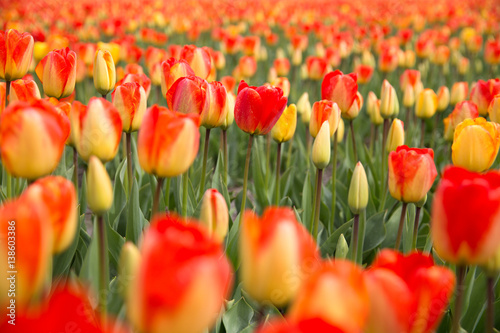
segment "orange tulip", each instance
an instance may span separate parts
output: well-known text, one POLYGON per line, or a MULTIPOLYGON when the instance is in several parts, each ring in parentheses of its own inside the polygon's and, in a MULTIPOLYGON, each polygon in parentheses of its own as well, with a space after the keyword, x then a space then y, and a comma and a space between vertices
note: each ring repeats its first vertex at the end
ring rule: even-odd
POLYGON ((77 43, 74 45, 74 49, 77 55, 78 59, 82 60, 84 64, 88 66, 92 64, 93 64, 96 50, 96 44, 90 43, 77 43))
POLYGON ((290 70, 290 63, 288 59, 286 58, 281 57, 276 59, 273 64, 274 64, 274 69, 275 67, 278 76, 287 76, 290 70))
POLYGON ((360 84, 364 84, 368 83, 371 79, 374 71, 374 69, 372 66, 366 65, 361 64, 356 67, 355 72, 357 73, 358 81, 360 84))
POLYGON ((13 102, 3 112, 0 119, 0 149, 3 164, 7 171, 16 177, 21 177, 29 179, 35 179, 48 174, 55 170, 62 155, 65 143, 70 133, 70 128, 68 118, 56 110, 54 106, 47 101, 37 100, 30 103, 22 101, 13 102))
POLYGON ((322 80, 325 75, 328 69, 328 65, 326 60, 324 58, 311 56, 306 59, 306 66, 307 70, 308 78, 312 80, 322 80))
POLYGON ((450 95, 450 104, 454 106, 460 102, 464 101, 467 97, 468 93, 468 83, 466 82, 455 82, 452 87, 450 95))
POLYGON ((76 79, 76 53, 68 48, 50 51, 49 54, 40 61, 36 68, 36 73, 41 82, 42 82, 45 95, 59 99, 71 95, 74 91, 76 79))
POLYGON ((272 207, 265 210, 261 219, 250 211, 245 212, 240 237, 240 250, 242 282, 245 290, 256 300, 260 302, 268 301, 278 306, 285 305, 295 296, 302 278, 310 274, 313 268, 319 264, 319 254, 315 243, 305 228, 296 220, 294 212, 288 208, 276 208, 272 207))
POLYGON ((146 93, 141 85, 136 82, 128 82, 116 87, 116 88, 112 95, 113 104, 118 111, 122 120, 123 127, 123 131, 128 132, 137 131, 142 123, 142 120, 147 107, 146 93))
POLYGON ((138 156, 141 167, 147 172, 162 177, 172 177, 180 175, 187 171, 190 166, 193 162, 197 154, 199 146, 199 116, 193 113, 186 115, 171 111, 164 107, 154 105, 146 111, 138 137, 138 156))
POLYGON ((479 115, 477 107, 475 104, 469 101, 464 101, 457 104, 451 114, 447 117, 448 123, 446 127, 445 126, 445 131, 444 135, 445 139, 449 141, 453 141, 454 133, 457 126, 466 119, 476 119, 479 115))
POLYGON ((332 138, 337 129, 341 114, 340 110, 336 103, 328 100, 321 100, 323 101, 315 102, 313 105, 311 117, 309 124, 309 131, 312 137, 316 137, 324 121, 329 121, 330 135, 332 138))
POLYGON ((88 161, 91 155, 94 155, 104 162, 110 161, 117 153, 121 138, 122 126, 122 122, 120 114, 113 104, 102 98, 93 97, 89 101, 88 105, 86 106, 77 101, 73 103, 70 115, 72 141, 82 159, 88 161))
POLYGON ((28 71, 33 57, 34 41, 33 37, 28 33, 21 33, 14 29, 9 29, 5 31, 0 31, 0 78, 7 81, 11 81, 22 78, 28 71))
POLYGON ((250 56, 244 56, 242 57, 241 57, 238 64, 238 68, 243 78, 249 78, 254 76, 256 72, 257 68, 257 64, 256 59, 250 56))
POLYGON ((148 98, 151 90, 151 80, 144 74, 126 74, 121 80, 116 83, 116 86, 123 85, 124 83, 133 82, 139 83, 143 88, 145 90, 146 96, 148 98))
POLYGON ((195 74, 203 79, 207 79, 211 71, 212 67, 212 63, 210 54, 208 48, 206 47, 199 48, 193 45, 185 45, 182 50, 179 58, 185 60, 193 70, 195 74))
POLYGON ((131 287, 136 292, 130 293, 130 299, 127 305, 128 316, 137 329, 145 333, 174 332, 196 333, 210 327, 216 320, 226 297, 232 285, 232 270, 220 244, 209 236, 203 228, 193 223, 187 223, 174 215, 155 217, 150 227, 145 233, 141 248, 142 259, 131 287))
POLYGON ((187 61, 183 60, 178 60, 174 58, 171 58, 166 61, 162 62, 161 67, 162 72, 161 79, 161 83, 162 95, 165 96, 173 84, 180 78, 190 76, 194 76, 195 74, 191 67, 189 65, 187 61))
POLYGON ((11 88, 9 98, 9 102, 13 102, 19 100, 29 102, 36 100, 41 98, 40 92, 37 85, 35 81, 31 79, 19 79, 11 82, 11 88))
POLYGON ((48 176, 38 180, 27 188, 23 195, 27 197, 30 203, 34 205, 40 205, 45 206, 49 215, 47 221, 52 227, 52 252, 55 254, 64 251, 71 243, 75 236, 78 224, 77 213, 77 205, 76 192, 72 182, 60 176, 48 176))

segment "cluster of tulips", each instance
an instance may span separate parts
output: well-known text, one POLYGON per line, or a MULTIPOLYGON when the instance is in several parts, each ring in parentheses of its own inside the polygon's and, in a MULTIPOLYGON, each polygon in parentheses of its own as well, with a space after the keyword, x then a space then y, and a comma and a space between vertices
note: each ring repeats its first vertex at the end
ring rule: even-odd
POLYGON ((217 332, 346 332, 492 332, 499 327, 500 250, 500 173, 497 159, 500 143, 500 47, 499 9, 493 3, 436 1, 435 7, 405 1, 390 14, 384 1, 374 1, 372 9, 360 2, 280 1, 264 2, 189 1, 173 5, 148 0, 95 3, 85 0, 62 4, 56 1, 8 5, 0 20, 0 100, 0 332, 217 332))

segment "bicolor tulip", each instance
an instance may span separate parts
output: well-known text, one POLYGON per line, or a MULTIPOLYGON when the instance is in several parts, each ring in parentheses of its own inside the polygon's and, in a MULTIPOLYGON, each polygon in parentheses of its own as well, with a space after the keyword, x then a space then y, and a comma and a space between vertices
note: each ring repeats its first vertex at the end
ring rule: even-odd
POLYGON ((3 165, 9 173, 16 177, 35 179, 51 173, 56 169, 63 152, 66 141, 70 134, 70 125, 67 116, 61 113, 49 102, 42 100, 36 100, 30 103, 22 101, 13 102, 2 112, 0 120, 0 148, 3 165))
POLYGON ((234 114, 236 123, 240 129, 247 133, 254 135, 264 135, 270 132, 282 114, 287 104, 287 98, 283 95, 283 91, 279 88, 268 85, 258 87, 250 86, 243 80, 238 87, 238 93, 235 104, 234 114))
POLYGON ((398 147, 404 145, 405 137, 404 125, 403 121, 399 120, 400 119, 395 118, 392 123, 389 129, 387 138, 386 151, 389 152, 396 151, 398 147))
POLYGON ((316 137, 323 123, 327 120, 329 124, 330 136, 331 138, 336 131, 341 117, 341 111, 336 103, 329 100, 322 100, 313 104, 311 117, 309 123, 309 131, 312 137, 316 137))
POLYGON ((416 203, 425 197, 427 193, 430 189, 437 175, 437 171, 434 162, 434 153, 432 149, 409 148, 408 146, 399 146, 397 149, 389 154, 389 169, 388 186, 391 196, 400 201, 407 203, 416 203))
POLYGON ((488 107, 488 114, 490 118, 490 120, 499 124, 500 124, 500 94, 498 94, 493 97, 488 107))
POLYGON ((468 171, 459 167, 449 167, 444 172, 433 199, 431 223, 431 234, 436 252, 442 259, 458 265, 484 265, 498 251, 498 240, 500 236, 500 172, 492 171, 482 174, 468 171))
POLYGON ((250 56, 244 56, 239 59, 238 68, 240 75, 244 78, 249 78, 254 76, 257 70, 257 63, 254 57, 250 56))
POLYGON ((357 66, 355 71, 357 74, 358 83, 363 84, 370 82, 374 72, 374 67, 367 65, 361 64, 357 66))
POLYGON ((144 235, 144 240, 140 249, 142 258, 131 286, 133 291, 127 304, 128 316, 132 324, 143 333, 176 332, 194 333, 200 332, 209 327, 215 322, 226 297, 232 285, 232 269, 224 254, 220 243, 210 237, 203 228, 195 223, 186 223, 175 215, 156 217, 144 235))
POLYGON ((420 92, 417 99, 415 109, 415 113, 418 118, 424 119, 431 118, 436 113, 438 105, 438 101, 436 93, 431 89, 427 88, 420 92))
POLYGON ((447 86, 441 86, 438 91, 437 94, 438 103, 437 112, 441 112, 445 111, 448 107, 450 102, 450 92, 447 86))
POLYGON ((217 240, 222 243, 228 231, 229 223, 229 218, 228 207, 225 198, 215 188, 206 190, 202 200, 200 219, 201 224, 205 226, 209 235, 211 235, 217 240))
POLYGON ((356 94, 356 98, 347 112, 343 112, 341 113, 342 117, 343 118, 347 120, 351 120, 351 121, 357 117, 363 105, 363 98, 359 90, 356 94))
POLYGON ((273 64, 278 76, 287 76, 290 70, 290 63, 288 59, 283 57, 282 57, 275 59, 275 60, 273 64))
POLYGON ((321 57, 310 56, 306 58, 306 65, 308 76, 309 79, 314 80, 319 80, 323 79, 323 78, 327 72, 328 68, 328 65, 327 60, 321 57))
POLYGON ((88 106, 86 106, 77 101, 73 103, 70 115, 72 141, 82 159, 88 161, 91 155, 94 155, 104 162, 112 160, 115 156, 118 150, 122 132, 122 120, 120 114, 113 104, 107 101, 103 98, 94 97, 89 100, 88 106))
POLYGON ((459 166, 471 171, 480 172, 489 169, 495 160, 500 146, 500 129, 498 124, 486 121, 483 117, 472 119, 466 119, 456 127, 454 134, 452 149, 452 160, 454 165, 459 166))
POLYGON ((114 89, 116 82, 116 73, 115 62, 111 53, 107 50, 100 49, 96 51, 94 58, 93 73, 93 77, 94 85, 97 91, 102 95, 106 95, 114 89))
POLYGON ((241 270, 241 276, 244 290, 248 292, 254 299, 260 302, 268 301, 277 306, 283 306, 294 298, 303 278, 309 275, 319 263, 320 257, 314 241, 306 229, 296 220, 294 212, 289 208, 282 208, 270 207, 265 210, 263 216, 259 217, 251 211, 246 211, 242 223, 239 242, 240 246, 241 270))
POLYGON ((207 79, 211 71, 213 65, 212 64, 210 53, 207 47, 200 48, 193 45, 185 45, 182 50, 179 58, 185 60, 193 70, 195 75, 203 79, 207 79))
POLYGON ((455 82, 452 87, 450 95, 450 104, 454 106, 460 102, 464 101, 467 97, 468 93, 468 83, 466 82, 455 82))
POLYGON ((195 76, 193 69, 189 65, 187 61, 182 59, 171 58, 161 63, 161 87, 162 95, 166 96, 167 92, 176 81, 182 77, 195 76))
POLYGON ((9 29, 5 31, 0 31, 0 78, 9 81, 20 79, 28 72, 33 57, 34 41, 33 37, 28 33, 21 33, 14 29, 9 29))
POLYGON ((279 143, 286 142, 290 140, 293 136, 295 132, 297 123, 297 109, 295 104, 290 104, 284 111, 279 119, 274 126, 271 131, 271 135, 274 140, 279 143))
POLYGON ((479 115, 477 107, 473 102, 469 101, 464 101, 457 104, 451 114, 446 118, 448 119, 447 124, 445 127, 445 131, 444 135, 445 139, 449 141, 453 141, 455 129, 462 122, 467 119, 476 119, 479 115))
POLYGON ((488 81, 479 80, 472 88, 470 96, 470 100, 477 105, 479 115, 485 117, 488 113, 488 108, 491 102, 495 95, 500 94, 500 79, 492 79, 488 81))
POLYGON ((38 64, 36 68, 36 73, 43 85, 44 94, 50 97, 54 97, 60 99, 68 96, 72 94, 75 88, 76 78, 76 53, 68 48, 51 51, 38 64))
POLYGON ((384 80, 382 86, 381 92, 380 107, 380 113, 383 118, 386 119, 396 115, 399 113, 399 103, 397 95, 395 90, 393 86, 386 80, 384 80))
POLYGON ((122 121, 123 131, 128 132, 137 131, 141 125, 147 106, 146 94, 143 87, 136 82, 130 82, 117 86, 112 95, 113 104, 119 113, 122 121))
POLYGON ((187 171, 197 155, 199 146, 199 116, 196 114, 191 114, 185 115, 154 104, 153 106, 146 111, 141 128, 140 128, 137 142, 139 162, 144 171, 162 177, 174 177, 182 174, 187 171))
POLYGON ((326 99, 335 102, 343 113, 347 113, 356 99, 358 87, 357 82, 357 73, 344 74, 339 70, 337 70, 329 73, 323 78, 321 89, 322 95, 322 99, 326 99))
POLYGON ((151 80, 144 74, 133 74, 129 73, 124 76, 120 81, 118 81, 116 85, 118 86, 128 82, 134 82, 138 83, 142 86, 145 91, 146 95, 148 98, 151 90, 151 80))
POLYGON ((20 101, 32 102, 33 101, 41 98, 40 92, 36 83, 33 79, 19 79, 11 82, 11 88, 9 98, 9 102, 20 101))

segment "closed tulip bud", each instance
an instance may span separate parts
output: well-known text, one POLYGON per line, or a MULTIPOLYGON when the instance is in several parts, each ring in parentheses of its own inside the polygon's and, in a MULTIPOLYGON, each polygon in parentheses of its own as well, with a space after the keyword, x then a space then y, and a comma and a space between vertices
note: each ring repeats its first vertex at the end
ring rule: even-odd
POLYGON ((363 84, 364 84, 368 83, 371 79, 373 75, 374 69, 375 68, 367 65, 362 65, 362 64, 357 66, 355 71, 357 74, 358 79, 358 83, 363 84))
POLYGON ((470 66, 470 62, 468 58, 464 57, 460 57, 458 61, 457 68, 458 66, 458 73, 462 75, 468 74, 470 66))
POLYGON ((369 192, 368 183, 365 171, 363 166, 359 161, 355 167, 353 173, 350 184, 348 196, 348 204, 351 211, 355 215, 359 214, 367 207, 368 201, 369 192))
POLYGON ((402 121, 398 119, 394 119, 392 123, 388 133, 387 140, 386 151, 389 152, 396 151, 398 146, 404 145, 405 137, 404 125, 403 121, 402 121))
POLYGON ((406 86, 403 93, 403 105, 407 108, 411 108, 415 103, 415 92, 414 88, 410 85, 406 85, 406 86))
POLYGON ((374 92, 370 91, 368 94, 367 101, 366 105, 367 105, 366 109, 371 121, 374 125, 379 125, 383 123, 383 119, 380 114, 380 102, 374 92))
POLYGON ((229 216, 227 204, 224 197, 215 189, 208 189, 204 194, 201 207, 200 220, 201 224, 207 228, 208 234, 213 236, 218 241, 222 243, 228 231, 229 221, 229 216))
POLYGON ((437 94, 438 103, 437 112, 441 112, 445 111, 448 107, 450 102, 450 93, 449 89, 445 86, 441 86, 438 91, 437 94))
POLYGON ((347 120, 351 120, 351 121, 357 117, 363 105, 363 99, 362 95, 358 91, 355 99, 351 106, 347 112, 341 114, 343 118, 347 120))
POLYGON ((406 50, 405 53, 405 67, 407 68, 411 68, 415 66, 416 60, 416 55, 414 51, 410 50, 406 50))
POLYGON ((353 73, 344 75, 341 71, 337 70, 329 73, 324 77, 321 88, 322 98, 336 102, 343 114, 348 112, 352 105, 356 100, 358 96, 357 74, 353 73))
POLYGON ((77 215, 77 205, 76 192, 72 182, 60 176, 48 176, 38 180, 28 187, 23 195, 27 197, 29 201, 36 205, 44 205, 48 213, 48 218, 47 222, 52 226, 52 252, 55 254, 60 253, 69 247, 75 237, 78 224, 77 215))
POLYGON ((207 79, 211 71, 212 66, 213 66, 210 54, 207 47, 199 48, 193 45, 185 45, 181 51, 180 58, 186 61, 192 69, 194 71, 195 75, 203 79, 207 79))
POLYGON ((347 242, 344 236, 344 234, 341 234, 338 239, 335 254, 335 259, 346 259, 349 249, 347 242))
POLYGON ((395 89, 387 80, 384 80, 382 87, 381 94, 380 109, 380 113, 383 118, 386 119, 396 115, 399 113, 399 104, 395 89))
POLYGON ((122 122, 120 114, 113 104, 102 98, 93 97, 89 100, 88 107, 78 102, 74 102, 70 114, 72 141, 82 159, 87 161, 91 155, 95 155, 104 162, 112 160, 115 156, 118 150, 122 132, 122 122))
POLYGON ((143 123, 140 129, 137 142, 139 162, 144 171, 162 177, 174 177, 182 174, 187 171, 193 162, 198 152, 199 144, 199 116, 196 114, 190 114, 186 115, 172 111, 164 107, 154 105, 147 110, 143 119, 143 123))
POLYGON ((147 106, 146 94, 143 88, 137 82, 129 82, 116 87, 115 91, 112 94, 112 98, 113 104, 119 113, 122 121, 123 131, 128 132, 133 132, 138 130, 141 125, 147 106))
POLYGON ((114 89, 116 82, 116 72, 115 63, 111 54, 110 51, 100 49, 95 53, 93 71, 93 75, 94 85, 97 91, 102 95, 106 95, 114 89))
POLYGON ((495 160, 500 146, 500 132, 497 124, 486 121, 483 117, 472 119, 466 119, 457 126, 455 130, 452 148, 452 160, 454 165, 459 166, 471 171, 480 172, 489 169, 495 160))
POLYGON ((211 327, 215 322, 232 286, 232 270, 220 244, 207 234, 203 228, 195 223, 186 223, 175 215, 164 215, 153 220, 150 227, 144 234, 144 240, 140 249, 142 256, 135 278, 131 281, 130 289, 133 290, 127 303, 128 318, 138 331, 146 333, 174 332, 197 333, 211 327))
POLYGON ((327 60, 321 57, 317 57, 309 56, 306 60, 306 65, 308 76, 309 79, 314 80, 322 80, 326 73, 328 68, 328 65, 327 60))
MULTIPOLYGON (((121 46, 118 44, 113 42, 109 43, 98 42, 97 44, 97 48, 98 52, 100 50, 105 53, 109 53, 112 57, 113 64, 117 64, 120 60, 121 56, 121 46)), ((109 63, 109 60, 106 60, 107 63, 109 63)), ((95 56, 94 58, 94 64, 95 62, 95 56)))
POLYGON ((301 96, 297 102, 297 110, 300 115, 301 115, 301 119, 303 123, 308 124, 310 121, 312 110, 311 104, 310 104, 309 100, 309 96, 307 92, 304 92, 301 96))
POLYGON ((428 149, 410 148, 406 146, 399 146, 397 149, 389 154, 389 169, 388 186, 390 194, 397 200, 407 203, 414 203, 418 202, 424 197, 430 189, 437 175, 437 171, 434 162, 434 153, 432 149, 428 149))
POLYGON ((118 277, 117 281, 119 284, 119 289, 122 296, 127 303, 130 298, 132 292, 135 292, 131 288, 131 283, 135 278, 137 274, 137 271, 141 261, 141 255, 137 247, 131 242, 127 241, 123 246, 120 252, 118 267, 118 277))
POLYGON ((376 65, 376 61, 374 55, 370 51, 366 50, 364 51, 363 52, 361 58, 361 63, 364 65, 374 68, 376 65))
POLYGON ((500 124, 500 94, 494 96, 489 105, 488 110, 488 114, 490 118, 490 120, 498 124, 500 124))
POLYGON ((235 119, 236 123, 240 129, 247 133, 255 135, 264 135, 270 132, 282 114, 287 104, 287 98, 283 95, 283 91, 279 88, 268 85, 264 85, 259 87, 249 86, 246 82, 242 81, 238 88, 238 92, 235 104, 235 119))
POLYGON ((289 310, 287 318, 292 322, 311 318, 320 318, 329 324, 338 327, 341 332, 362 332, 368 320, 369 310, 369 296, 366 283, 361 270, 358 266, 348 261, 340 260, 334 261, 323 261, 302 284, 297 296, 291 306, 289 310), (336 304, 331 302, 332 299, 342 300, 342 305, 336 304))
POLYGON ((463 101, 467 98, 468 92, 468 83, 466 82, 458 82, 454 83, 451 90, 450 99, 450 104, 454 106, 455 105, 463 101))
MULTIPOLYGON (((6 314, 8 310, 4 310, 10 305, 13 298, 8 295, 12 292, 11 283, 15 283, 15 307, 17 314, 25 312, 30 302, 35 301, 44 284, 48 272, 51 267, 51 251, 52 247, 51 226, 47 223, 48 213, 45 206, 31 202, 26 196, 22 196, 14 201, 4 202, 0 209, 0 245, 0 254, 2 258, 0 262, 1 275, 0 284, 0 304, 3 308, 1 313, 6 314), (12 267, 8 267, 8 260, 13 261, 11 249, 12 243, 12 237, 15 237, 15 268, 16 272, 14 282, 10 279, 12 267), (16 236, 12 235, 13 230, 16 236)), ((1 322, 8 322, 5 318, 1 322)))
POLYGON ((76 79, 76 53, 67 48, 52 51, 37 64, 36 73, 41 82, 42 82, 45 95, 59 99, 71 95, 74 91, 76 79))
POLYGON ((62 155, 66 141, 70 133, 70 128, 68 118, 56 110, 54 106, 47 101, 36 100, 30 103, 22 101, 13 102, 2 112, 0 120, 0 148, 2 163, 6 170, 14 176, 30 179, 35 179, 49 174, 55 170, 62 155))
POLYGON ((311 118, 309 124, 309 129, 310 135, 314 138, 317 136, 324 122, 328 120, 330 133, 330 137, 334 137, 333 136, 337 129, 339 121, 341 117, 341 112, 337 104, 331 101, 327 100, 323 100, 316 102, 313 105, 311 118))
POLYGON ((329 164, 330 160, 331 146, 330 126, 328 121, 324 121, 314 141, 312 149, 312 160, 314 164, 317 168, 321 170, 325 168, 329 164))
POLYGON ((302 278, 308 275, 313 268, 319 263, 319 255, 314 241, 305 228, 296 220, 294 212, 289 208, 278 208, 272 207, 266 209, 261 219, 250 211, 245 212, 242 224, 239 243, 240 247, 241 269, 241 276, 244 289, 256 300, 260 302, 270 302, 277 306, 284 306, 295 296, 300 285, 300 280, 288 278, 292 276, 302 278))
POLYGON ((254 76, 257 70, 257 63, 254 57, 250 56, 242 56, 239 61, 238 66, 240 73, 243 78, 249 78, 254 76))
POLYGON ((302 64, 302 51, 298 49, 294 50, 293 49, 292 56, 292 64, 296 66, 302 64))
POLYGON ((345 128, 344 122, 341 118, 339 121, 338 127, 336 132, 338 144, 342 142, 344 138, 344 134, 345 128))
POLYGON ((162 95, 165 96, 171 87, 178 79, 183 77, 194 76, 195 74, 193 70, 189 65, 187 61, 182 59, 171 58, 166 61, 162 62, 161 67, 162 72, 161 79, 161 85, 162 95))
POLYGON ((290 140, 293 136, 295 132, 296 128, 297 120, 297 109, 295 105, 296 104, 292 104, 286 108, 277 122, 271 131, 271 135, 274 140, 279 143, 285 142, 290 140))
POLYGON ((278 76, 287 76, 290 70, 290 63, 288 59, 283 57, 275 59, 274 63, 274 67, 276 70, 278 76))
POLYGON ((417 117, 423 119, 431 118, 436 113, 438 104, 437 96, 432 89, 424 89, 419 95, 416 104, 415 112, 417 117))
POLYGON ((236 97, 232 92, 228 92, 226 98, 226 102, 225 106, 226 110, 226 117, 224 122, 220 125, 221 129, 226 130, 231 126, 234 121, 234 113, 236 97))
POLYGON ((11 88, 9 98, 9 102, 12 102, 20 100, 21 101, 31 102, 35 100, 40 99, 41 97, 38 87, 35 81, 31 79, 19 79, 11 82, 11 88))
POLYGON ((498 240, 500 236, 500 221, 498 211, 500 204, 500 173, 495 170, 482 174, 471 172, 459 167, 449 167, 444 172, 433 199, 431 222, 431 234, 436 253, 443 259, 451 263, 462 265, 484 265, 498 252, 498 240), (473 220, 473 228, 470 227, 473 220))
POLYGON ((422 208, 424 206, 427 200, 427 194, 425 197, 415 204, 417 206, 415 207, 422 208))
POLYGON ((28 71, 33 58, 34 38, 28 33, 20 33, 14 29, 9 29, 5 31, 0 31, 0 53, 2 56, 0 59, 0 78, 7 81, 11 81, 22 78, 28 71))
POLYGON ((162 66, 160 62, 158 62, 152 66, 150 72, 149 72, 151 79, 151 81, 152 85, 157 86, 161 86, 162 78, 163 75, 162 70, 162 66))
POLYGON ((101 215, 111 208, 113 201, 113 191, 112 184, 106 169, 98 157, 92 155, 89 159, 87 174, 87 202, 90 209, 97 215, 101 215))

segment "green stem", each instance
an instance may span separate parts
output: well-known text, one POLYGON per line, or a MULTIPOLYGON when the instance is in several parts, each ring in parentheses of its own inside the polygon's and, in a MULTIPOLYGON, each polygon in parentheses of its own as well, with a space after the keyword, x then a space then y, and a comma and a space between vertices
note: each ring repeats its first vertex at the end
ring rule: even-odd
POLYGON ((461 316, 463 305, 463 297, 465 289, 466 266, 462 265, 458 265, 456 268, 457 282, 456 296, 455 301, 453 317, 453 321, 451 333, 458 333, 460 329, 460 324, 461 316))
POLYGON ((182 178, 183 184, 183 191, 182 210, 182 215, 183 217, 187 217, 187 208, 188 188, 188 184, 189 170, 188 170, 183 174, 182 178))
POLYGON ((171 179, 169 176, 166 181, 165 199, 165 206, 167 210, 169 210, 170 194, 171 179))
POLYGON ((494 321, 495 308, 494 301, 495 297, 494 288, 494 281, 492 276, 488 274, 487 281, 487 302, 486 323, 486 332, 489 333, 493 333, 494 321))
POLYGON ((107 99, 107 94, 102 94, 102 99, 103 97, 106 101, 107 99))
POLYGON ((412 248, 410 249, 414 250, 416 249, 418 234, 419 222, 421 210, 421 207, 416 207, 416 212, 415 216, 413 233, 412 242, 412 248))
POLYGON ((291 167, 292 157, 292 152, 294 137, 292 137, 289 142, 288 144, 287 159, 286 166, 286 170, 287 170, 291 167))
POLYGON ((357 151, 355 135, 353 123, 353 120, 351 120, 350 123, 351 136, 352 140, 354 155, 354 163, 356 163, 358 162, 357 151))
POLYGON ((357 262, 358 241, 359 233, 359 214, 355 214, 354 217, 353 227, 352 242, 352 260, 353 262, 357 262))
POLYGON ((330 229, 330 233, 333 233, 334 227, 335 216, 336 208, 336 181, 337 161, 337 157, 338 139, 336 131, 334 134, 333 142, 332 175, 332 191, 331 189, 332 195, 331 210, 330 229))
POLYGON ((425 119, 421 119, 421 129, 420 146, 422 148, 424 148, 424 144, 425 128, 425 119))
POLYGON ((403 202, 401 211, 401 215, 399 225, 398 232, 396 240, 395 249, 398 250, 399 250, 400 245, 401 241, 403 228, 406 216, 407 204, 408 203, 403 202))
POLYGON ((12 178, 11 174, 7 171, 6 184, 7 182, 7 199, 11 199, 13 197, 12 192, 12 178))
POLYGON ((240 212, 240 217, 239 221, 240 225, 241 225, 244 213, 246 201, 247 193, 248 176, 250 161, 252 144, 254 137, 252 133, 249 138, 245 163, 244 174, 243 185, 242 202, 240 212))
POLYGON ((317 239, 319 223, 320 209, 321 198, 322 182, 322 176, 323 170, 321 169, 317 169, 317 179, 315 195, 314 200, 315 205, 314 212, 314 216, 313 233, 312 231, 313 238, 316 242, 317 239))
POLYGON ((102 215, 97 215, 97 230, 98 234, 96 235, 98 239, 99 271, 99 308, 101 315, 106 313, 107 298, 109 278, 108 255, 106 228, 104 220, 102 215))
POLYGON ((228 155, 227 136, 227 130, 222 130, 223 151, 224 167, 224 182, 226 186, 228 185, 227 181, 228 177, 228 155))
POLYGON ((410 107, 406 107, 405 120, 406 125, 406 129, 408 129, 410 125, 411 115, 411 109, 410 107))
POLYGON ((382 194, 382 199, 380 207, 379 206, 379 211, 382 211, 384 207, 385 203, 387 186, 387 177, 386 166, 385 166, 387 161, 386 154, 386 144, 389 126, 389 119, 384 119, 383 127, 383 131, 381 155, 381 164, 382 194))
MULTIPOLYGON (((271 134, 269 133, 265 136, 266 140, 266 169, 269 170, 270 168, 270 160, 271 142, 271 134)), ((269 172, 266 172, 265 177, 265 188, 268 189, 269 181, 269 172)))
POLYGON ((163 183, 164 179, 165 178, 159 177, 158 177, 157 181, 157 185, 155 193, 153 200, 152 210, 151 217, 152 217, 158 212, 159 200, 163 183))
POLYGON ((373 151, 375 136, 375 125, 372 123, 371 122, 370 129, 370 136, 369 151, 371 156, 373 156, 373 151))
POLYGON ((10 94, 11 81, 8 81, 7 79, 6 84, 6 93, 4 103, 4 110, 6 106, 8 106, 9 103, 7 102, 8 100, 8 98, 10 94))
POLYGON ((277 145, 277 150, 276 179, 275 183, 276 189, 275 194, 276 192, 275 201, 275 205, 279 207, 280 195, 280 184, 281 156, 281 148, 282 144, 280 141, 277 145))
POLYGON ((364 241, 366 229, 366 214, 365 210, 364 210, 360 212, 359 229, 358 237, 357 252, 357 263, 362 264, 364 241))
POLYGON ((126 135, 126 141, 127 161, 127 173, 128 177, 129 195, 130 195, 132 189, 133 183, 133 178, 132 157, 131 143, 132 139, 131 137, 131 133, 127 132, 126 135))
POLYGON ((208 127, 206 130, 204 148, 203 156, 201 180, 199 192, 199 199, 200 201, 204 193, 205 187, 206 170, 208 154, 209 145, 210 131, 211 131, 208 127))

